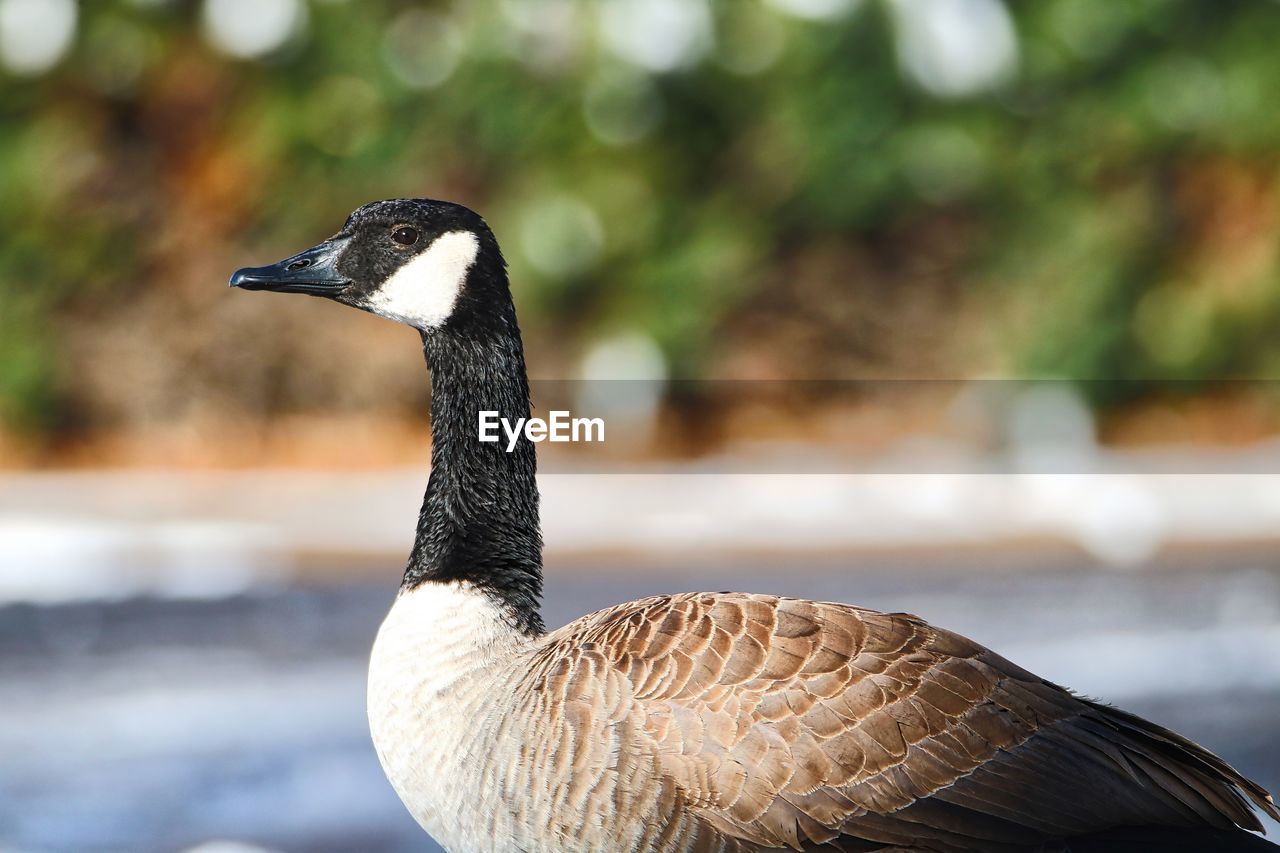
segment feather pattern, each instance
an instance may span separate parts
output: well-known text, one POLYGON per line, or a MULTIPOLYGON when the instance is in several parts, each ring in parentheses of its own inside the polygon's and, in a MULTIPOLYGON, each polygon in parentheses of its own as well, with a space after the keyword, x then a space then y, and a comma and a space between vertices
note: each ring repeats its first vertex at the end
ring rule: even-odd
POLYGON ((1203 748, 1137 717, 1077 697, 970 641, 905 614, 885 614, 839 604, 740 594, 696 594, 645 599, 585 618, 546 638, 538 660, 561 662, 590 650, 631 683, 631 715, 638 722, 629 749, 657 756, 661 773, 675 784, 688 808, 724 836, 770 847, 804 848, 846 836, 886 844, 932 842, 937 849, 992 849, 1001 844, 1017 846, 1124 825, 1166 825, 1261 828, 1249 803, 1276 815, 1270 796, 1203 748))
MULTIPOLYGON (((460 796, 504 815, 495 835, 470 836, 459 849, 709 851, 776 849, 991 851, 1037 850, 1060 839, 1121 827, 1145 825, 1260 829, 1250 804, 1276 816, 1269 796, 1208 751, 1156 725, 1073 694, 1026 671, 977 644, 906 614, 886 614, 845 605, 746 594, 704 593, 649 598, 601 611, 538 638, 512 638, 471 689, 476 698, 463 715, 473 729, 481 709, 495 722, 492 737, 473 752, 511 756, 509 761, 487 761, 475 790, 460 796)), ((431 707, 418 707, 416 715, 436 719, 431 707)), ((465 785, 462 771, 449 784, 465 785)))

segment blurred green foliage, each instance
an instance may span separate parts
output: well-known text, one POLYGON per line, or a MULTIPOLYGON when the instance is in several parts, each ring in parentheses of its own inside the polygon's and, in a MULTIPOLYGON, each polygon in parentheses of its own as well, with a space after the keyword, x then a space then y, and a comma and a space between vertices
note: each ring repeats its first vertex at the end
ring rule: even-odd
POLYGON ((255 58, 237 57, 215 19, 257 8, 254 3, 98 0, 79 3, 69 53, 45 71, 0 73, 0 415, 11 426, 58 431, 97 422, 76 379, 91 358, 73 344, 77 330, 136 321, 115 311, 122 302, 197 300, 218 289, 232 267, 288 253, 334 230, 353 207, 373 198, 417 194, 458 199, 486 213, 508 251, 526 324, 568 363, 596 338, 639 330, 655 339, 678 376, 718 370, 732 346, 776 360, 783 375, 961 375, 973 373, 1090 378, 1274 377, 1280 370, 1280 295, 1277 278, 1280 201, 1280 4, 1241 0, 921 0, 790 2, 662 0, 530 0, 441 3, 263 0, 261 14, 292 14, 288 37, 255 58), (1000 21, 1012 22, 1013 48, 1000 43, 1000 21), (956 10, 973 25, 956 35, 956 10))

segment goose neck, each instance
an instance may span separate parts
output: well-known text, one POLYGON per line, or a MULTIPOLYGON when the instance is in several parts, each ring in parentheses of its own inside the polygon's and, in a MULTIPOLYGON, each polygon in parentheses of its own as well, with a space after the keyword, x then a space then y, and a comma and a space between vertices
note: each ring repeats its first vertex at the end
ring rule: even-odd
POLYGON ((509 323, 452 327, 423 333, 424 350, 432 380, 432 469, 403 586, 407 591, 425 583, 468 582, 494 599, 514 629, 533 636, 543 631, 539 610, 542 581, 535 446, 522 436, 510 451, 504 442, 480 442, 478 426, 480 411, 494 412, 512 420, 529 417, 530 403, 522 349, 513 309, 509 309, 509 323))

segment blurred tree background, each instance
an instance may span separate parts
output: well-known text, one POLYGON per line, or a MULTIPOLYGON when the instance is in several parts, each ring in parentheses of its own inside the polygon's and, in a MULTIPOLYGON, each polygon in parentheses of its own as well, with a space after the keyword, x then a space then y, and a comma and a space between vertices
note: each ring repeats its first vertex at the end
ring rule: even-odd
MULTIPOLYGON (((0 0, 0 429, 15 447, 59 448, 90 435, 184 424, 203 435, 255 421, 334 411, 416 416, 427 393, 409 332, 311 300, 226 292, 232 269, 277 260, 335 231, 352 208, 374 198, 423 194, 463 201, 487 216, 507 251, 535 376, 576 377, 587 364, 636 358, 674 377, 803 378, 1015 376, 1088 380, 1273 378, 1280 373, 1280 110, 1280 4, 1239 0, 627 0, 0 0)), ((1125 386, 1085 382, 1099 407, 1130 403, 1125 386)))

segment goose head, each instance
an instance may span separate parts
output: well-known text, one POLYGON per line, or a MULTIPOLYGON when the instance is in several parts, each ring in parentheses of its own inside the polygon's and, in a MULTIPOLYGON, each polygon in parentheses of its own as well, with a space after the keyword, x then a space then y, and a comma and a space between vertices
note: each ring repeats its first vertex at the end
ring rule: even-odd
POLYGON ((428 199, 397 199, 370 203, 356 209, 339 232, 323 242, 269 266, 241 268, 230 277, 230 286, 244 289, 299 293, 328 298, 417 328, 426 335, 449 326, 505 323, 504 311, 494 309, 510 303, 504 263, 493 234, 480 216, 462 205, 428 199))

